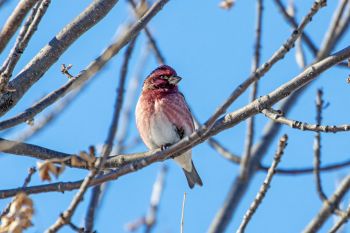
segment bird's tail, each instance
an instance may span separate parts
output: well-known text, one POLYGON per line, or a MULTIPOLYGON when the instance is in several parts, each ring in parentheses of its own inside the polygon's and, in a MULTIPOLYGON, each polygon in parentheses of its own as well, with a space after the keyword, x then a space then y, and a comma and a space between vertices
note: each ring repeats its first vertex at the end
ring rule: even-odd
POLYGON ((195 184, 199 184, 197 185, 202 186, 203 184, 201 179, 192 161, 192 168, 191 172, 189 172, 184 169, 183 170, 187 179, 189 187, 192 189, 193 188, 195 184))

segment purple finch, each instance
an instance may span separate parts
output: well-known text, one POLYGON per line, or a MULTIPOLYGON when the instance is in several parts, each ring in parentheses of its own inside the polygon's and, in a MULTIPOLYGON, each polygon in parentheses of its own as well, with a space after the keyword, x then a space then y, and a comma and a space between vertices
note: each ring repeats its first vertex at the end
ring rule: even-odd
MULTIPOLYGON (((186 136, 190 135, 195 129, 193 119, 191 113, 182 93, 179 91, 177 86, 181 79, 173 68, 166 65, 162 65, 153 71, 145 80, 143 85, 142 92, 136 107, 136 124, 143 141, 149 149, 164 148, 177 142, 186 136)), ((174 159, 182 168, 186 176, 190 188, 193 188, 195 184, 202 186, 202 182, 197 172, 192 160, 192 152, 189 150, 183 154, 174 158, 174 159)))

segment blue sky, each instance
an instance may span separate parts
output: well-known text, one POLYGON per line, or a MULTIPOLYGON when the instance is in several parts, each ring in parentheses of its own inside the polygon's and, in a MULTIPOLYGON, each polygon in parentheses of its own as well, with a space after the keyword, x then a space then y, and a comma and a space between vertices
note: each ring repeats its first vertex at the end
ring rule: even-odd
MULTIPOLYGON (((150 27, 169 65, 173 66, 182 78, 180 87, 193 111, 203 123, 228 96, 232 90, 250 74, 253 50, 256 6, 254 1, 238 1, 229 12, 218 8, 219 1, 195 1, 170 1, 150 23, 150 27)), ((171 161, 166 162, 169 169, 155 232, 179 233, 183 193, 188 192, 185 213, 185 232, 206 232, 213 218, 223 203, 232 182, 239 171, 239 167, 225 160, 204 143, 193 149, 194 161, 204 183, 203 187, 190 190, 180 168, 171 161)), ((105 69, 96 76, 83 94, 53 123, 28 142, 67 153, 75 153, 104 142, 110 124, 123 54, 123 50, 107 64, 105 69)), ((268 194, 247 228, 247 232, 261 232, 278 233, 300 232, 319 210, 321 203, 316 194, 313 175, 304 175, 299 177, 275 176, 268 194)), ((125 1, 120 1, 102 21, 76 41, 25 96, 11 112, 4 116, 2 120, 21 112, 43 96, 64 84, 67 80, 60 72, 60 64, 73 64, 72 73, 77 73, 88 65, 112 40, 119 25, 130 19, 130 9, 125 1)), ((153 183, 161 166, 157 163, 142 170, 111 182, 96 223, 97 232, 124 232, 124 225, 140 217, 147 211, 153 183)), ((315 116, 315 97, 317 88, 323 88, 325 101, 331 103, 324 113, 323 123, 331 125, 347 123, 350 116, 348 109, 349 87, 345 80, 348 74, 344 69, 334 68, 325 73, 313 83, 290 113, 291 118, 313 123, 315 116)), ((43 46, 88 5, 90 1, 77 0, 73 1, 61 0, 52 2, 38 29, 16 68, 14 74, 18 73, 43 46)), ((262 61, 266 61, 288 37, 291 31, 272 1, 265 1, 262 42, 262 61)), ((289 142, 280 166, 284 168, 313 166, 313 133, 283 127, 279 137, 284 133, 289 134, 289 142)), ((56 220, 60 212, 67 208, 75 192, 61 193, 46 193, 32 196, 36 209, 34 225, 28 232, 42 232, 56 220)), ((29 167, 37 164, 35 159, 1 154, 0 189, 14 188, 21 185, 29 167)), ((259 96, 266 94, 292 78, 300 72, 292 50, 282 61, 275 65, 259 84, 259 96)), ((345 160, 349 157, 348 146, 349 138, 348 133, 322 134, 322 164, 345 160)), ((319 46, 338 1, 328 1, 328 6, 318 13, 306 30, 315 42, 319 46)), ((245 135, 245 122, 215 137, 234 153, 242 154, 245 135)), ((236 212, 227 232, 233 232, 238 228, 243 215, 255 196, 264 178, 264 173, 258 173, 236 212)), ((349 173, 349 168, 340 171, 322 174, 325 191, 330 196, 333 192, 337 181, 349 173)), ((146 43, 145 36, 141 34, 131 61, 128 82, 133 75, 143 47, 146 43)), ((88 172, 68 168, 58 181, 71 181, 83 178, 88 172)), ((72 219, 77 224, 82 224, 90 195, 89 191, 72 219)), ((298 20, 307 13, 313 1, 300 1, 296 1, 298 20)), ((2 25, 15 6, 15 0, 0 9, 0 25, 2 25)), ((258 141, 267 119, 259 115, 257 120, 255 141, 258 141)), ((230 107, 229 112, 244 106, 248 100, 248 91, 230 107)), ((156 60, 150 55, 143 73, 144 77, 157 66, 156 60)), ((276 146, 277 140, 263 159, 265 165, 270 165, 276 146)), ((2 62, 15 42, 13 38, 0 57, 2 62)), ((138 136, 133 119, 128 141, 138 136)), ((348 33, 335 50, 345 47, 350 38, 348 33)), ((141 144, 127 152, 146 151, 145 145, 141 144)), ((333 223, 331 218, 320 232, 327 232, 333 223)), ((36 174, 31 185, 42 183, 36 174)), ((0 200, 0 209, 7 204, 9 200, 0 200)), ((312 61, 312 57, 305 48, 308 63, 312 61)), ((61 232, 71 232, 66 226, 61 232)), ((24 125, 17 129, 28 127, 24 125)))

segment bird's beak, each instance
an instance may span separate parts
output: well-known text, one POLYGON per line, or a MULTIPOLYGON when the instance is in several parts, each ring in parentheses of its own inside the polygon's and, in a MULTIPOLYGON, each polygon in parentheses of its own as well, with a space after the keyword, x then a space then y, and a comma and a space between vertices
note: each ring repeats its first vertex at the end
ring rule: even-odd
POLYGON ((169 76, 168 82, 173 85, 177 85, 182 79, 181 77, 177 76, 171 76, 170 78, 169 76))

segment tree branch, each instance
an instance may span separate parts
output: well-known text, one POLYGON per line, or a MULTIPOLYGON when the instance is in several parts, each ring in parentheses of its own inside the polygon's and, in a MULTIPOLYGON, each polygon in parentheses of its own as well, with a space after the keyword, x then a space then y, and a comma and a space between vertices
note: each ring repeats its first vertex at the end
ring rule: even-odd
POLYGON ((245 214, 241 223, 237 231, 237 233, 244 233, 246 227, 250 221, 252 217, 261 203, 267 192, 270 186, 270 184, 275 173, 275 169, 276 169, 279 163, 284 152, 285 146, 286 148, 288 138, 287 135, 283 135, 280 139, 277 150, 274 157, 271 167, 269 169, 265 179, 260 189, 253 202, 245 214))
POLYGON ((304 131, 311 131, 328 133, 345 132, 350 131, 350 125, 346 124, 344 125, 340 125, 336 126, 336 125, 331 126, 327 125, 311 124, 295 120, 290 119, 283 117, 282 112, 277 110, 277 111, 273 109, 265 109, 261 111, 264 115, 275 122, 283 124, 295 129, 298 129, 304 131))
MULTIPOLYGON (((162 151, 157 150, 144 153, 133 154, 134 156, 142 158, 140 159, 124 165, 115 170, 115 171, 97 178, 92 181, 90 185, 100 184, 107 181, 119 178, 119 177, 136 171, 153 163, 162 161, 174 156, 179 156, 196 145, 205 141, 210 137, 215 135, 226 129, 231 128, 251 116, 258 113, 262 109, 267 108, 271 106, 300 88, 314 80, 319 74, 342 61, 350 57, 350 46, 334 54, 311 66, 296 77, 265 96, 259 98, 246 106, 226 115, 215 122, 213 127, 208 134, 203 135, 199 137, 197 133, 198 129, 190 135, 184 138, 177 143, 162 151)), ((29 193, 36 193, 48 191, 59 191, 75 189, 80 186, 81 181, 76 181, 78 182, 60 183, 53 184, 46 186, 40 186, 24 189, 16 189, 0 191, 0 198, 5 198, 13 195, 20 190, 29 193)), ((129 156, 121 157, 117 156, 109 163, 114 164, 120 162, 125 162, 129 156)), ((254 166, 252 169, 256 169, 254 166)))
POLYGON ((1 54, 3 50, 19 27, 23 20, 26 15, 30 10, 39 0, 23 0, 18 3, 18 4, 11 15, 7 20, 0 32, 0 54, 1 54))
MULTIPOLYGON (((33 9, 31 14, 25 24, 22 28, 17 39, 17 40, 8 57, 4 63, 1 69, 0 80, 0 93, 4 93, 8 90, 7 85, 12 75, 14 69, 22 54, 27 46, 31 38, 37 29, 37 28, 51 1, 52 0, 41 0, 33 9)), ((14 91, 13 89, 9 91, 14 91)))
MULTIPOLYGON (((130 43, 126 50, 120 76, 117 92, 114 108, 114 111, 112 119, 107 138, 104 145, 102 149, 101 155, 104 159, 104 163, 111 152, 113 147, 113 142, 117 133, 119 124, 120 113, 124 102, 125 84, 126 76, 127 78, 128 67, 134 47, 136 41, 135 37, 130 43)), ((94 223, 95 215, 95 211, 98 205, 101 193, 101 186, 99 185, 93 188, 92 194, 88 208, 87 214, 85 220, 85 230, 88 232, 92 232, 94 223)))
POLYGON ((350 176, 347 176, 341 183, 337 189, 334 193, 328 200, 327 202, 324 202, 320 210, 316 216, 310 222, 306 227, 303 232, 306 233, 310 233, 317 232, 322 226, 325 222, 332 214, 335 210, 346 193, 349 191, 350 187, 350 176))
POLYGON ((27 65, 16 77, 16 78, 9 83, 12 88, 16 90, 15 92, 8 92, 2 95, 0 99, 0 116, 4 115, 7 112, 17 103, 33 84, 37 82, 45 73, 71 45, 82 35, 88 30, 99 22, 113 7, 117 2, 117 0, 96 0, 91 4, 75 19, 69 24, 48 43, 27 65))
MULTIPOLYGON (((245 146, 244 153, 242 157, 240 172, 242 177, 246 177, 247 169, 251 154, 252 144, 253 146, 254 132, 254 117, 252 117, 247 119, 247 126, 246 133, 245 146)), ((259 67, 260 59, 261 37, 262 24, 263 8, 263 0, 257 0, 257 18, 256 25, 255 44, 254 55, 252 67, 252 72, 256 72, 259 67)), ((250 97, 249 101, 251 102, 255 100, 257 96, 258 81, 254 82, 251 90, 250 97)))

